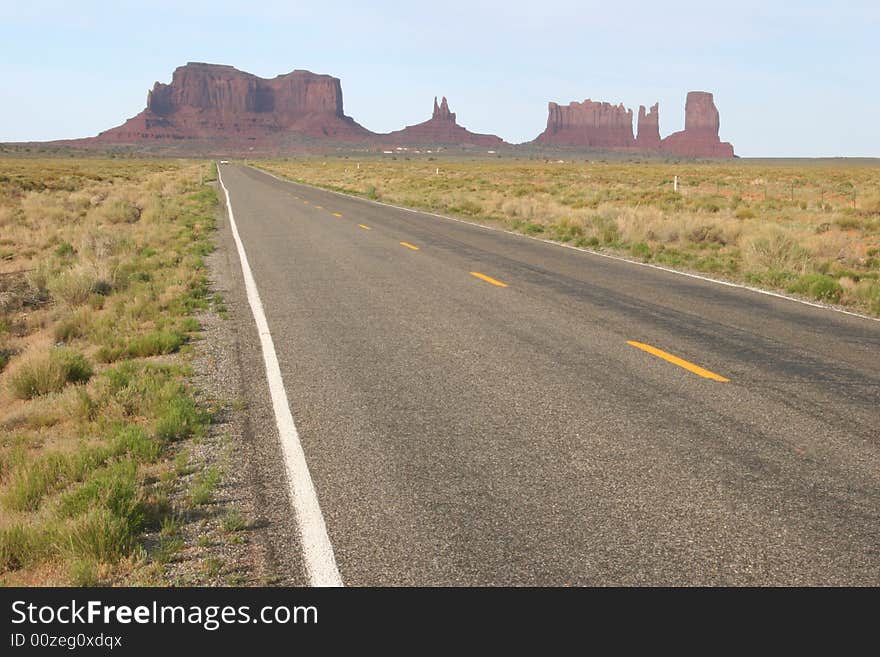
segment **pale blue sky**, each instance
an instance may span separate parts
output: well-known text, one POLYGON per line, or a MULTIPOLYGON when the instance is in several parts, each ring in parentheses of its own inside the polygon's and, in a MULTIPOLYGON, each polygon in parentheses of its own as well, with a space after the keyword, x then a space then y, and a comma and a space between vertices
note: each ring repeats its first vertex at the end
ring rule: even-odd
POLYGON ((88 136, 123 122, 144 108, 147 91, 155 81, 169 82, 173 68, 189 61, 224 63, 268 78, 298 68, 333 75, 342 79, 346 113, 371 130, 385 132, 427 119, 435 95, 446 95, 461 124, 477 132, 493 132, 513 143, 533 139, 545 126, 547 101, 606 100, 634 108, 659 101, 662 136, 683 128, 685 95, 688 90, 712 90, 721 113, 721 134, 742 156, 880 156, 880 2, 876 0, 702 0, 516 2, 512 1, 362 2, 229 2, 214 0, 116 2, 0 0, 0 141, 42 140, 88 136))

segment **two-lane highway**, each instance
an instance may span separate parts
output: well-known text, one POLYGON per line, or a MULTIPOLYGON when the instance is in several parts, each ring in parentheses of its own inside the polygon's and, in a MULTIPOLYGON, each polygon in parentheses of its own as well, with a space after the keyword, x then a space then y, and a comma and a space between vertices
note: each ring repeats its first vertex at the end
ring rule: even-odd
POLYGON ((221 166, 241 239, 266 315, 289 403, 341 578, 347 584, 880 584, 880 323, 420 213, 397 209, 283 181, 250 167, 221 166))

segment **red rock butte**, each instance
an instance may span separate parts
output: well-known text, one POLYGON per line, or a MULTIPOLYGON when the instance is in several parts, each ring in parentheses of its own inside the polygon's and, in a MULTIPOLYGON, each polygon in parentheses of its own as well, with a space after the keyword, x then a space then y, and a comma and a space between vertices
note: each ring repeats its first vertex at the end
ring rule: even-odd
POLYGON ((537 137, 536 141, 545 144, 599 149, 632 147, 636 144, 632 133, 633 117, 632 110, 628 110, 621 104, 616 106, 606 102, 596 102, 589 99, 582 102, 573 102, 566 106, 561 106, 554 102, 548 103, 548 117, 546 130, 537 137))
POLYGON ((696 158, 733 158, 734 154, 732 145, 719 139, 720 119, 712 94, 707 92, 693 91, 687 94, 685 129, 661 139, 659 129, 659 104, 654 104, 647 112, 644 106, 639 107, 637 137, 633 138, 633 112, 622 104, 616 105, 588 100, 561 106, 553 102, 549 103, 547 127, 536 139, 536 143, 563 147, 660 152, 681 157, 696 158))
POLYGON ((506 142, 494 135, 473 133, 456 123, 456 114, 450 111, 446 97, 443 97, 439 105, 435 96, 432 117, 427 121, 392 132, 384 136, 388 141, 417 145, 454 145, 492 147, 505 146, 506 142))
POLYGON ((191 62, 175 70, 170 84, 157 83, 148 94, 146 109, 122 125, 99 134, 95 139, 102 142, 127 143, 160 140, 214 139, 263 141, 282 132, 294 132, 309 137, 342 139, 355 141, 369 139, 374 135, 344 114, 340 79, 299 70, 270 79, 264 79, 229 66, 191 62))
MULTIPOLYGON (((372 133, 344 113, 340 79, 299 69, 268 80, 226 65, 191 62, 174 70, 170 84, 156 82, 147 95, 146 109, 119 126, 91 138, 58 141, 54 144, 94 149, 120 145, 162 150, 187 150, 191 152, 222 152, 291 153, 322 148, 324 143, 349 144, 362 148, 386 148, 390 145, 441 146, 480 148, 516 148, 495 135, 474 133, 459 125, 444 96, 439 104, 435 96, 431 119, 387 134, 372 133)), ((687 94, 685 130, 660 138, 658 105, 638 108, 637 135, 633 137, 633 112, 623 105, 587 100, 566 105, 549 102, 546 128, 532 143, 547 148, 570 148, 586 150, 613 150, 667 154, 683 157, 733 158, 733 147, 719 138, 720 117, 711 93, 694 91, 687 94)))
POLYGON ((692 90, 687 96, 685 114, 685 129, 663 139, 661 149, 665 152, 683 157, 734 158, 733 146, 727 142, 721 142, 719 136, 720 118, 711 93, 692 90))

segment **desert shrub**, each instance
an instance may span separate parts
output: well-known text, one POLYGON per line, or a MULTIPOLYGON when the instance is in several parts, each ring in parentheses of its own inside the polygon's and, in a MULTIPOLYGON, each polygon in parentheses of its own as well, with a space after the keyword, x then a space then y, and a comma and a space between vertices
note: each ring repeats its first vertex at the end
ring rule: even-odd
POLYGON ((82 515, 93 508, 102 507, 107 509, 116 516, 124 519, 136 528, 143 524, 144 512, 143 505, 139 498, 139 479, 137 462, 128 459, 112 463, 94 472, 79 486, 61 497, 58 512, 65 517, 73 517, 82 515))
POLYGON ((221 473, 219 469, 215 467, 211 467, 202 472, 194 478, 190 491, 190 500, 195 505, 203 505, 212 503, 214 500, 214 492, 221 478, 221 473))
POLYGON ((92 367, 83 355, 75 351, 64 348, 54 348, 48 355, 31 359, 22 363, 10 377, 10 388, 16 397, 22 399, 28 399, 52 392, 60 391, 67 383, 81 383, 89 380, 93 373, 92 367))
POLYGON ((168 354, 175 352, 183 345, 186 339, 184 335, 175 331, 154 331, 147 334, 135 337, 129 343, 126 349, 126 354, 130 357, 145 357, 168 354))
POLYGON ((104 463, 110 452, 104 448, 84 446, 73 452, 50 452, 26 464, 21 464, 11 475, 2 499, 4 508, 16 511, 30 511, 38 508, 44 496, 48 493, 75 481, 80 481, 90 472, 104 463))
POLYGON ((38 562, 50 556, 54 551, 57 544, 52 528, 40 528, 24 524, 16 524, 0 529, 0 572, 16 570, 38 562))
POLYGON ((726 241, 724 237, 722 229, 718 226, 714 224, 704 224, 700 223, 695 225, 687 232, 686 237, 689 241, 696 243, 713 243, 724 244, 726 241))
POLYGON ((793 284, 788 287, 788 291, 793 293, 804 294, 821 301, 834 302, 839 301, 844 289, 837 280, 827 275, 818 273, 810 273, 802 276, 793 284))
POLYGON ((482 205, 470 199, 465 199, 450 207, 447 209, 451 212, 471 216, 475 216, 481 214, 483 210, 482 205))
POLYGON ((41 302, 47 300, 49 296, 48 286, 50 277, 49 267, 44 262, 32 271, 27 274, 26 279, 33 299, 37 302, 41 302))
POLYGON ((759 234, 744 238, 742 246, 742 257, 746 268, 750 270, 775 270, 780 271, 802 269, 810 257, 808 252, 790 235, 780 228, 773 226, 766 229, 759 234))
POLYGON ((631 254, 635 257, 639 258, 643 260, 647 260, 651 258, 652 251, 649 245, 642 242, 631 245, 630 250, 631 254))
POLYGON ((851 293, 853 297, 863 304, 872 312, 876 314, 880 314, 880 281, 868 279, 860 281, 853 289, 851 293))
POLYGON ((75 249, 70 243, 66 241, 62 241, 56 248, 54 252, 56 256, 63 258, 73 256, 75 253, 75 249))
POLYGON ((170 398, 165 403, 156 423, 155 434, 160 440, 173 441, 188 438, 201 430, 207 420, 194 401, 188 396, 181 395, 170 398))
POLYGON ((137 460, 143 462, 153 462, 162 454, 166 443, 158 438, 150 437, 144 429, 137 425, 128 424, 119 428, 112 441, 112 448, 115 453, 122 453, 129 454, 137 460))
POLYGON ((58 322, 55 326, 53 331, 56 341, 63 342, 69 342, 74 339, 84 337, 88 334, 92 324, 92 311, 88 308, 80 308, 75 312, 58 322))
POLYGON ((859 216, 847 215, 846 216, 838 217, 834 222, 837 226, 843 230, 861 230, 864 226, 864 222, 859 216))
POLYGON ((134 545, 139 527, 126 518, 117 516, 108 509, 99 508, 81 517, 70 530, 66 538, 65 546, 72 556, 91 558, 101 562, 114 563, 130 552, 134 545))
POLYGON ((101 217, 112 224, 125 223, 135 223, 140 219, 141 213, 140 209, 126 199, 119 198, 106 201, 101 208, 101 217))
POLYGON ((608 245, 615 244, 620 241, 620 230, 616 218, 604 213, 591 216, 591 222, 592 226, 600 243, 608 245))
POLYGON ((85 304, 89 299, 99 281, 93 269, 81 267, 65 271, 48 281, 48 290, 52 297, 72 307, 85 304))
POLYGON ((569 218, 564 218, 552 225, 552 229, 558 239, 567 242, 582 236, 584 232, 583 224, 569 218))

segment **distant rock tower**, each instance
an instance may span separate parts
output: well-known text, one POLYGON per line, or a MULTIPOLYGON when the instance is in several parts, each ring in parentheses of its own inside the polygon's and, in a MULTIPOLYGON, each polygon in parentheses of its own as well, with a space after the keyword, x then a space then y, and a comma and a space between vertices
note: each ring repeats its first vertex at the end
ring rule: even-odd
POLYGON ((720 123, 718 111, 711 93, 698 91, 688 92, 686 104, 685 130, 673 134, 663 139, 661 147, 663 151, 683 157, 734 158, 733 146, 729 143, 720 141, 719 134, 720 123))
POLYGON ((655 103, 646 114, 645 106, 640 106, 638 117, 636 145, 638 148, 648 150, 656 150, 660 148, 661 142, 659 130, 659 103, 655 103))
POLYGON ((456 114, 451 112, 448 106, 447 98, 444 96, 439 106, 437 102, 437 97, 434 98, 434 108, 432 118, 432 120, 438 120, 456 122, 456 114))

